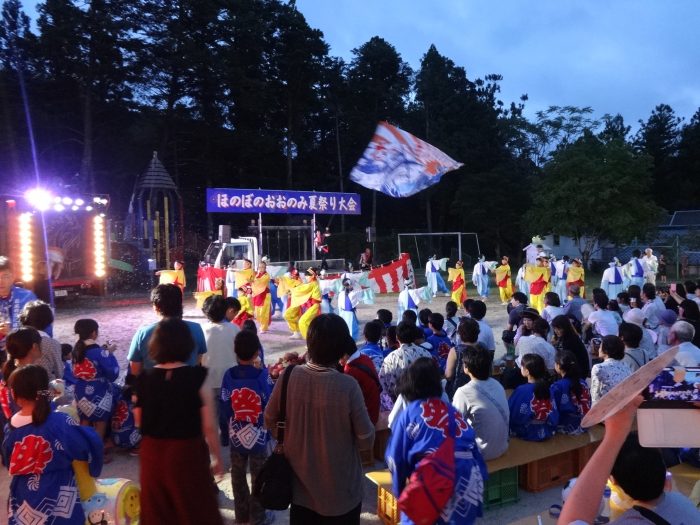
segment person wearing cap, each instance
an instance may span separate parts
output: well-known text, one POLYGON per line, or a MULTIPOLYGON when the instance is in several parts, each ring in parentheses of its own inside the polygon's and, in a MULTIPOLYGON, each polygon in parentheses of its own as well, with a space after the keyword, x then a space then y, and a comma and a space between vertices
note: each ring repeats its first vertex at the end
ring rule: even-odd
POLYGON ((660 355, 672 346, 668 341, 670 329, 677 320, 677 313, 670 309, 666 309, 658 314, 659 324, 657 331, 658 336, 657 343, 657 354, 660 355))
POLYGON ((585 297, 585 271, 583 267, 582 260, 579 258, 574 258, 570 267, 567 273, 567 298, 570 300, 573 296, 568 291, 572 285, 579 285, 580 297, 585 297))
POLYGON ((527 265, 525 271, 525 280, 529 282, 530 305, 539 312, 543 311, 545 306, 544 301, 544 294, 549 283, 550 275, 550 270, 547 254, 541 251, 537 258, 537 266, 527 265))
POLYGON ((695 333, 695 329, 690 323, 681 320, 676 322, 671 326, 668 337, 668 341, 671 346, 679 345, 679 351, 675 358, 675 362, 679 365, 687 367, 696 367, 700 366, 700 349, 692 343, 695 333))
POLYGON ((348 327, 349 332, 353 340, 357 340, 359 336, 359 325, 356 312, 356 307, 362 300, 363 293, 362 289, 354 290, 353 283, 349 278, 342 279, 342 289, 338 295, 338 309, 340 317, 342 317, 348 327))
POLYGON ((622 292, 623 279, 618 257, 613 257, 608 266, 609 266, 603 273, 601 281, 601 287, 606 293, 609 298, 616 298, 618 294, 622 292))
POLYGON ((511 269, 509 263, 509 257, 504 255, 501 259, 501 264, 495 268, 496 283, 499 290, 499 293, 502 305, 507 305, 513 293, 513 289, 511 277, 511 269))
POLYGON ((463 260, 457 260, 454 268, 448 268, 448 281, 452 282, 451 300, 460 306, 467 297, 465 275, 463 267, 463 260))
POLYGON ((521 337, 532 335, 534 321, 540 318, 539 312, 535 308, 525 307, 520 316, 521 321, 517 329, 514 338, 513 343, 516 347, 521 337))
POLYGON ((300 307, 303 312, 297 319, 285 317, 292 332, 290 339, 306 339, 309 326, 312 320, 320 314, 320 307, 322 298, 321 289, 318 280, 319 270, 315 267, 309 267, 306 272, 307 276, 307 282, 292 289, 292 300, 291 304, 292 308, 296 307, 300 307))
POLYGON ((489 294, 489 268, 484 255, 480 255, 479 259, 473 268, 472 281, 476 288, 480 298, 483 301, 487 299, 489 294))
POLYGON ((567 283, 566 283, 570 261, 569 255, 565 255, 554 263, 555 273, 554 284, 554 291, 559 295, 561 304, 564 304, 567 300, 567 283))
POLYGON ((644 313, 639 308, 633 308, 623 314, 623 322, 634 324, 638 326, 642 329, 642 338, 638 346, 645 352, 649 359, 656 357, 657 353, 656 344, 657 336, 655 332, 646 328, 644 325, 645 317, 644 313))

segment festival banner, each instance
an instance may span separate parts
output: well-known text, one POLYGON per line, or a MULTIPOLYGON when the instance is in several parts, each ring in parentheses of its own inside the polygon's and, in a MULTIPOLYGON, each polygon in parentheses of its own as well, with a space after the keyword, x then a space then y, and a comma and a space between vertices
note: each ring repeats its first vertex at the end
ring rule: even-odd
POLYGON ((445 173, 460 168, 463 164, 456 161, 437 148, 407 132, 385 122, 380 122, 371 141, 357 164, 350 173, 350 179, 367 188, 381 192, 394 197, 409 197, 437 183, 445 173))
POLYGON ((207 212, 240 213, 312 214, 359 215, 361 212, 360 195, 355 193, 323 192, 251 189, 213 188, 207 188, 207 212))
POLYGON ((378 267, 372 269, 369 273, 368 277, 372 290, 376 293, 397 293, 404 289, 404 280, 414 280, 414 273, 409 253, 401 253, 399 259, 378 267))

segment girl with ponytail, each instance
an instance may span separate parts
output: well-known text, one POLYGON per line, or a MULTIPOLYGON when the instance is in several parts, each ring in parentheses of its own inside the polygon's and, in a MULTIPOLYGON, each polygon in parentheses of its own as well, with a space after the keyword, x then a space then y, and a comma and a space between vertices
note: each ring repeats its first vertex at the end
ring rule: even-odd
POLYGON ((93 319, 78 319, 74 326, 74 331, 79 337, 73 349, 72 371, 75 378, 75 396, 81 425, 92 426, 104 440, 107 424, 111 417, 113 409, 118 399, 118 388, 113 383, 119 375, 119 365, 113 354, 115 347, 110 345, 99 346, 96 341, 99 331, 98 323, 93 319))
POLYGON ((542 441, 548 439, 554 435, 559 421, 559 415, 556 404, 550 393, 549 377, 544 359, 538 354, 524 354, 520 360, 521 375, 527 379, 527 383, 516 388, 508 401, 510 412, 510 427, 511 435, 530 441, 542 441))
POLYGON ((560 351, 555 358, 555 370, 560 377, 551 387, 550 391, 560 415, 557 431, 564 434, 578 435, 584 432, 580 425, 582 419, 591 408, 591 394, 586 382, 582 377, 577 360, 573 353, 566 351, 560 351))
POLYGON ((9 512, 11 524, 19 523, 19 516, 44 516, 45 523, 82 525, 85 521, 85 512, 80 502, 72 465, 73 460, 89 461, 90 474, 95 477, 101 473, 103 453, 101 441, 93 429, 75 425, 68 415, 51 411, 48 372, 38 365, 25 365, 17 368, 10 377, 9 384, 19 409, 10 419, 10 430, 3 445, 3 458, 12 480, 10 485, 9 512))

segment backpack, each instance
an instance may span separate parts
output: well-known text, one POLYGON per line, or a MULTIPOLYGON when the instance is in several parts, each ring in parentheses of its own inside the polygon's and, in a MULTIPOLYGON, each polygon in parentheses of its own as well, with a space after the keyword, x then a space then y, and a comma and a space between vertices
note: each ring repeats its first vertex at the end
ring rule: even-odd
POLYGON ((456 431, 455 408, 448 406, 449 434, 435 451, 426 455, 418 462, 398 500, 398 508, 417 525, 434 525, 439 518, 442 511, 448 503, 454 492, 456 477, 455 454, 455 435, 456 431))

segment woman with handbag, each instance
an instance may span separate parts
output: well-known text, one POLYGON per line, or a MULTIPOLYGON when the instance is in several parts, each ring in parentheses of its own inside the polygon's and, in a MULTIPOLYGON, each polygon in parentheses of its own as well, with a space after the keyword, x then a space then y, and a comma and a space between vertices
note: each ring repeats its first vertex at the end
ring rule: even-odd
POLYGON ((483 488, 487 475, 486 467, 475 441, 475 433, 459 412, 441 399, 442 391, 440 371, 432 359, 420 358, 413 363, 403 375, 399 386, 401 395, 409 402, 408 407, 399 415, 392 428, 392 436, 386 452, 386 460, 392 473, 393 491, 398 498, 402 524, 427 523, 465 525, 473 524, 482 514, 483 488))
POLYGON ((353 354, 356 348, 344 320, 336 314, 322 314, 312 320, 307 333, 308 363, 287 370, 277 382, 265 411, 265 425, 275 438, 279 437, 277 421, 284 420, 284 454, 293 471, 290 521, 292 525, 338 524, 359 525, 363 490, 363 475, 359 449, 371 449, 374 438, 374 426, 369 417, 360 387, 355 379, 338 371, 338 361, 346 354, 353 354), (281 393, 286 379, 286 400, 281 393), (283 404, 286 412, 282 417, 283 404))

